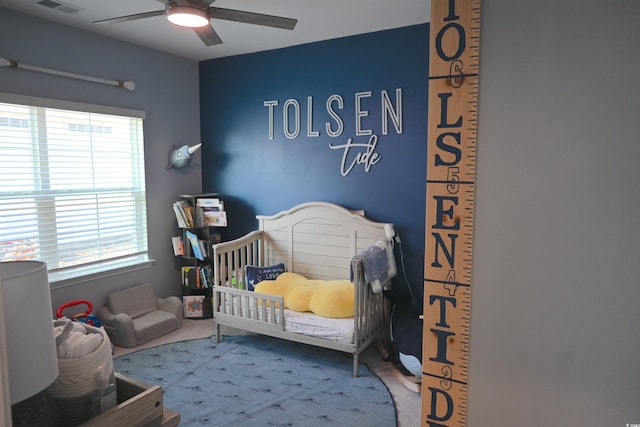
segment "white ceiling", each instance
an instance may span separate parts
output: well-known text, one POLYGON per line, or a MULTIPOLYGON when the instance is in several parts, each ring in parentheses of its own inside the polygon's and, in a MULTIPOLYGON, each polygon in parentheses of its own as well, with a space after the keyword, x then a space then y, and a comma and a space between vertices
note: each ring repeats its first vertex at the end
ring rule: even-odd
POLYGON ((160 16, 119 23, 92 24, 92 21, 164 9, 162 0, 54 0, 59 3, 80 9, 79 13, 69 14, 37 4, 43 0, 0 0, 0 5, 21 12, 148 47, 164 51, 198 61, 214 58, 267 50, 353 35, 425 23, 429 21, 430 0, 216 0, 212 6, 281 16, 298 19, 297 26, 293 31, 212 19, 213 26, 223 40, 223 45, 206 47, 192 30, 170 24, 164 16, 160 16))

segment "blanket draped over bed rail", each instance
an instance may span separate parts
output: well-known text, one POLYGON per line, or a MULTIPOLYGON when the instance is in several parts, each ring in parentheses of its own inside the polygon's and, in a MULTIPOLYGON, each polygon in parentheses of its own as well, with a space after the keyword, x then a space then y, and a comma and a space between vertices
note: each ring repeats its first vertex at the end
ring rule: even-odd
POLYGON ((257 216, 259 229, 235 240, 213 245, 214 279, 213 317, 216 324, 216 338, 219 339, 221 325, 349 353, 353 355, 353 375, 357 376, 359 354, 376 339, 388 340, 389 304, 381 289, 390 287, 390 278, 395 274, 395 265, 388 265, 385 273, 368 282, 365 278, 365 257, 361 256, 371 246, 391 245, 387 232, 392 224, 375 222, 337 205, 323 202, 309 202, 271 216, 257 216), (284 263, 287 271, 297 273, 310 279, 325 280, 350 279, 354 286, 354 317, 346 319, 329 319, 310 313, 300 313, 286 309, 282 297, 263 294, 246 290, 245 265, 264 267, 284 263))

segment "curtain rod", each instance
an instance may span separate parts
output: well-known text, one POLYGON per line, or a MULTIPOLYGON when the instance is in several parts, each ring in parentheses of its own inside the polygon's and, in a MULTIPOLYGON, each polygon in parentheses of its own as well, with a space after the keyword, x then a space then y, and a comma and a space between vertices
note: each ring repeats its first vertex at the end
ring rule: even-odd
POLYGON ((109 85, 123 88, 129 91, 135 91, 135 82, 131 81, 124 81, 112 80, 62 71, 26 64, 0 57, 0 67, 18 68, 42 73, 60 76, 70 78, 109 85))

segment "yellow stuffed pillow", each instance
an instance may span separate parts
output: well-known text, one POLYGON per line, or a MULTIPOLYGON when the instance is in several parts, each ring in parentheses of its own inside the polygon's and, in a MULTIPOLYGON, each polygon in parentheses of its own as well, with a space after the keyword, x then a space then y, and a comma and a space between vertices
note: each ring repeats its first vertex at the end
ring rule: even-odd
POLYGON ((346 280, 310 280, 299 274, 288 272, 280 274, 275 280, 264 280, 255 285, 254 292, 283 297, 285 308, 301 312, 310 311, 319 316, 333 318, 343 318, 354 317, 354 287, 352 283, 346 280))
POLYGON ((289 291, 284 300, 285 308, 300 312, 306 312, 311 311, 309 304, 311 298, 316 289, 315 282, 305 279, 292 283, 289 291))
POLYGON ((333 318, 346 318, 354 316, 354 285, 350 282, 346 280, 335 280, 331 281, 323 281, 322 285, 317 287, 309 302, 309 306, 312 312, 319 316, 333 318))
MULTIPOLYGON (((254 292, 283 297, 285 299, 291 290, 294 283, 307 279, 305 277, 295 273, 287 272, 283 272, 274 280, 264 280, 254 285, 254 292)), ((285 303, 285 308, 288 308, 286 302, 285 303)))

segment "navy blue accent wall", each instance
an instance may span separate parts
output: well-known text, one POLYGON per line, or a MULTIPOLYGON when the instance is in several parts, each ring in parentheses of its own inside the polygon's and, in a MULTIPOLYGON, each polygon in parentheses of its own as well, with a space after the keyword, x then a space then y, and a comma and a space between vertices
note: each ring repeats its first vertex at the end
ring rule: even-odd
MULTIPOLYGON (((270 51, 200 62, 202 160, 203 190, 219 192, 225 200, 230 222, 224 238, 237 237, 256 227, 255 214, 273 214, 303 202, 328 201, 353 209, 363 209, 370 219, 394 223, 401 237, 407 276, 418 306, 422 306, 422 283, 424 263, 425 201, 428 76, 428 24, 414 26, 270 51)), ((401 273, 394 281, 394 297, 404 299, 411 297, 401 273)))

